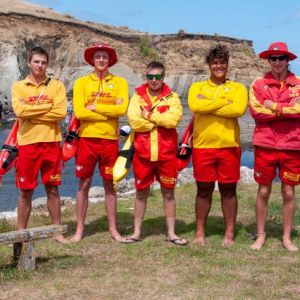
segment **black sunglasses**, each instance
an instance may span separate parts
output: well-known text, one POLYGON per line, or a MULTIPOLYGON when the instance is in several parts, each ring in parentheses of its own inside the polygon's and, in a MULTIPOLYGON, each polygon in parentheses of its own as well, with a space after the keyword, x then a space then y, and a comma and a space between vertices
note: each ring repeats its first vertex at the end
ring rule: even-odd
POLYGON ((287 56, 283 56, 285 55, 281 56, 270 56, 269 59, 270 60, 273 62, 278 61, 276 60, 283 61, 287 59, 287 56))
POLYGON ((149 80, 153 80, 154 77, 156 80, 161 80, 163 76, 162 74, 146 74, 146 78, 149 80))

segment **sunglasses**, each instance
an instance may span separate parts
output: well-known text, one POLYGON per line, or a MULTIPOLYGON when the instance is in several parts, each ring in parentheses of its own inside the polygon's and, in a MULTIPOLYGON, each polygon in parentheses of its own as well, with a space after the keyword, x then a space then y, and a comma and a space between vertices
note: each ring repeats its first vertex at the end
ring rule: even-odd
POLYGON ((146 78, 149 80, 153 80, 154 77, 156 80, 161 80, 163 76, 162 74, 146 74, 146 78))
POLYGON ((283 61, 287 59, 287 56, 270 56, 269 59, 270 60, 273 62, 278 61, 276 60, 283 61))

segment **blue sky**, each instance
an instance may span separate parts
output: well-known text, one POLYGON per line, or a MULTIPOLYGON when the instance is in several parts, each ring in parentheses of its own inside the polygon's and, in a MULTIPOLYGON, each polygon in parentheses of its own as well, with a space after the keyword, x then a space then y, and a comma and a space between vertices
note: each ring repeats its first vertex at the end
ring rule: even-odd
POLYGON ((26 0, 30 2, 43 5, 52 8, 57 11, 72 15, 78 19, 119 26, 126 26, 130 28, 151 33, 175 33, 182 29, 188 33, 216 34, 238 38, 253 40, 254 50, 258 53, 266 49, 271 42, 278 41, 283 41, 287 43, 291 52, 295 53, 299 58, 291 63, 291 69, 300 76, 300 0, 250 0, 246 1, 240 0, 214 1, 192 0, 180 1, 172 0, 113 0, 109 1, 93 0, 76 1, 68 0, 26 0))

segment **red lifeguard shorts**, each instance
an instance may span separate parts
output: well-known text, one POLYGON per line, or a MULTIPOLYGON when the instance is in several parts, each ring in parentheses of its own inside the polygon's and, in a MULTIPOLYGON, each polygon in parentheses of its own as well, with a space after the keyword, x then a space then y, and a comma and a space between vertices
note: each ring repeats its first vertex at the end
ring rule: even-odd
POLYGON ((299 184, 300 180, 300 151, 286 150, 268 149, 259 147, 255 147, 254 154, 255 154, 254 171, 254 177, 257 183, 267 185, 271 183, 275 177, 277 168, 278 168, 280 180, 284 183, 295 186, 299 184))
POLYGON ((193 148, 192 156, 193 161, 194 177, 196 181, 205 182, 213 182, 217 181, 221 183, 232 183, 237 182, 240 178, 240 171, 241 149, 238 147, 232 147, 228 148, 215 149, 213 148, 207 149, 201 149, 193 148))
POLYGON ((60 148, 60 142, 41 142, 32 144, 18 146, 18 155, 16 163, 16 186, 21 189, 27 190, 28 189, 33 189, 37 186, 38 182, 38 174, 41 169, 42 182, 46 185, 53 185, 57 186, 61 184, 61 171, 60 148))
POLYGON ((113 167, 118 156, 119 149, 118 148, 118 140, 113 140, 98 138, 84 138, 82 136, 79 140, 78 150, 76 156, 76 177, 85 178, 92 177, 97 163, 98 163, 99 170, 100 174, 104 179, 111 180, 113 179, 112 173, 113 167))
POLYGON ((141 190, 149 188, 155 179, 160 183, 162 187, 170 189, 175 187, 177 178, 177 170, 176 159, 172 160, 160 161, 152 162, 147 159, 141 157, 137 155, 134 155, 133 160, 133 169, 135 180, 135 186, 137 190, 141 190))

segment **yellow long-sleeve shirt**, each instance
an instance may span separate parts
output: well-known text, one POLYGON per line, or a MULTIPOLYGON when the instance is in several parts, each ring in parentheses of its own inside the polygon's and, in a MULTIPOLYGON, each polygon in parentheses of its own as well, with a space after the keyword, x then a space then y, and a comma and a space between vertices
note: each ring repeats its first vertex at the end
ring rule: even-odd
POLYGON ((12 104, 14 112, 19 122, 19 127, 17 137, 18 145, 24 145, 42 142, 52 142, 61 141, 61 134, 59 128, 59 121, 65 119, 67 112, 67 103, 65 87, 60 81, 51 79, 47 85, 45 85, 46 80, 37 85, 31 81, 29 77, 25 79, 14 83, 12 87, 12 104))
POLYGON ((202 82, 196 82, 191 85, 188 96, 188 104, 191 110, 195 115, 193 134, 193 148, 215 148, 240 147, 240 130, 238 122, 238 118, 244 114, 247 106, 248 99, 248 95, 246 87, 240 83, 227 80, 223 85, 216 85, 210 79, 202 82))
POLYGON ((73 107, 75 116, 80 122, 79 136, 83 137, 102 138, 116 140, 118 139, 118 129, 119 125, 118 118, 126 114, 128 103, 128 83, 124 78, 115 76, 109 73, 102 81, 93 73, 80 78, 75 81, 73 93, 73 107), (96 111, 91 111, 85 107, 91 104, 96 104, 96 111), (117 104, 118 99, 122 100, 122 104, 117 104))

